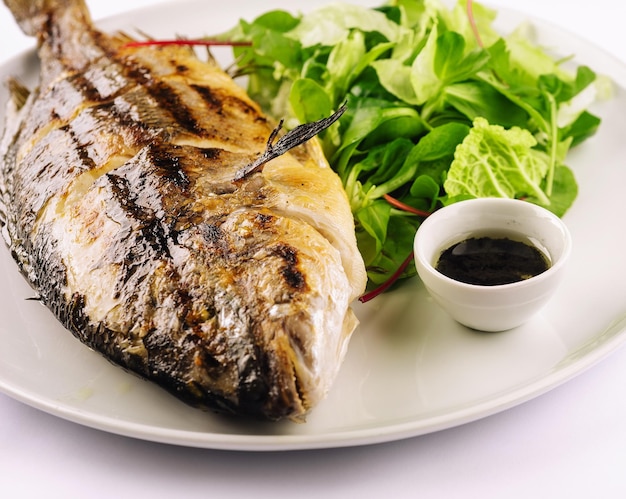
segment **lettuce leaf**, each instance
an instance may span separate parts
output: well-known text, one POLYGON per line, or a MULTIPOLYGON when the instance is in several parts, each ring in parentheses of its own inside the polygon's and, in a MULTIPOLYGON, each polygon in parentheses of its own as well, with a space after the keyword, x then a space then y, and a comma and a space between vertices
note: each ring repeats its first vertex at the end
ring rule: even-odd
POLYGON ((549 199, 542 189, 541 184, 548 172, 549 164, 546 156, 538 153, 532 149, 537 143, 533 135, 527 130, 516 127, 507 130, 503 126, 489 124, 485 118, 474 119, 472 128, 461 144, 457 147, 444 184, 444 188, 449 198, 453 199, 460 196, 481 197, 503 197, 514 198, 531 197, 537 199, 542 205, 550 205, 549 199))
POLYGON ((404 28, 396 23, 390 20, 382 13, 376 10, 345 3, 335 3, 321 8, 303 17, 299 25, 289 32, 289 37, 298 40, 305 48, 317 45, 336 45, 346 38, 352 30, 357 29, 363 32, 380 32, 390 41, 396 41, 401 35, 404 28))

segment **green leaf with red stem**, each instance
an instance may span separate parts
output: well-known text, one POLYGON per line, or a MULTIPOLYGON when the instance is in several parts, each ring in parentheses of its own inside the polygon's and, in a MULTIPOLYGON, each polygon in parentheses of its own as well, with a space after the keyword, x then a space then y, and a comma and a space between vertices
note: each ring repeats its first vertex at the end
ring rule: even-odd
POLYGON ((413 259, 413 252, 411 252, 408 257, 404 260, 400 266, 393 274, 389 279, 382 284, 371 291, 359 297, 359 302, 365 303, 371 300, 377 296, 383 293, 397 281, 406 269, 413 259))
POLYGON ((383 195, 383 197, 387 202, 396 208, 419 216, 426 217, 430 215, 431 213, 427 211, 417 209, 398 200, 387 194, 383 195))

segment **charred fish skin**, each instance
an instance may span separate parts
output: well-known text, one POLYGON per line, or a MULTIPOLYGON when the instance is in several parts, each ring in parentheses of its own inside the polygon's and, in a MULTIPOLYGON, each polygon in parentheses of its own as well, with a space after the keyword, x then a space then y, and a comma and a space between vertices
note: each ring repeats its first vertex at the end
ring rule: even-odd
POLYGON ((40 85, 26 98, 10 103, 1 149, 0 216, 5 239, 22 273, 53 313, 76 337, 115 363, 161 385, 188 404, 213 410, 268 419, 300 419, 325 396, 336 376, 357 321, 348 305, 365 289, 365 269, 356 246, 352 216, 340 182, 325 161, 315 141, 267 163, 262 171, 233 182, 237 173, 261 154, 273 129, 254 102, 216 65, 198 59, 185 47, 127 47, 128 37, 95 31, 83 0, 4 0, 24 31, 37 37, 41 64, 40 85))

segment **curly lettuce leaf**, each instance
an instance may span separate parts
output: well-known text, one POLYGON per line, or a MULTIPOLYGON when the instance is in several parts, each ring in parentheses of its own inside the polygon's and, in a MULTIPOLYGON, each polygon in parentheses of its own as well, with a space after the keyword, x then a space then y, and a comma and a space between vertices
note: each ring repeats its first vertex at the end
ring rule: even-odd
POLYGON ((540 186, 549 169, 549 162, 545 156, 531 149, 538 143, 533 135, 525 129, 514 127, 508 130, 499 125, 491 125, 483 118, 476 118, 469 133, 457 148, 446 179, 444 183, 444 188, 449 198, 464 197, 505 197, 514 198, 529 197, 536 198, 541 204, 550 205, 550 200, 540 186))

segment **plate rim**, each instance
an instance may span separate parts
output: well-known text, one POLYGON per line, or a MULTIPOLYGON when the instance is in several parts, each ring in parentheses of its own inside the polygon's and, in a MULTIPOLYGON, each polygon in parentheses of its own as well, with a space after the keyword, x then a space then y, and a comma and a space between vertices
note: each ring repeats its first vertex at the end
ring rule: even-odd
MULTIPOLYGON (((71 407, 51 398, 44 399, 29 391, 14 386, 0 375, 0 391, 20 402, 60 418, 95 429, 128 437, 161 443, 211 449, 245 451, 271 451, 316 449, 368 445, 410 438, 458 426, 496 414, 546 393, 581 374, 601 361, 626 343, 626 315, 614 319, 609 325, 572 351, 567 352, 569 357, 586 349, 585 353, 558 369, 553 369, 550 374, 535 380, 527 380, 518 387, 497 398, 495 406, 493 397, 465 408, 461 407, 443 416, 433 416, 424 420, 403 422, 379 427, 371 427, 342 432, 327 432, 322 435, 310 434, 259 435, 204 432, 166 428, 103 416, 71 407), (597 343, 594 348, 588 349, 588 343, 597 343)), ((498 7, 498 14, 506 13, 528 21, 539 28, 566 35, 568 40, 575 39, 603 57, 602 66, 610 66, 615 72, 611 76, 619 86, 626 89, 626 63, 593 43, 555 24, 512 9, 498 7)), ((0 63, 0 72, 9 65, 35 56, 35 49, 28 49, 0 63)), ((96 20, 98 26, 119 24, 126 14, 122 13, 96 20)), ((137 8, 130 11, 136 14, 149 10, 173 8, 175 2, 171 1, 152 6, 137 8)), ((185 4, 192 5, 202 0, 186 0, 185 4)))

